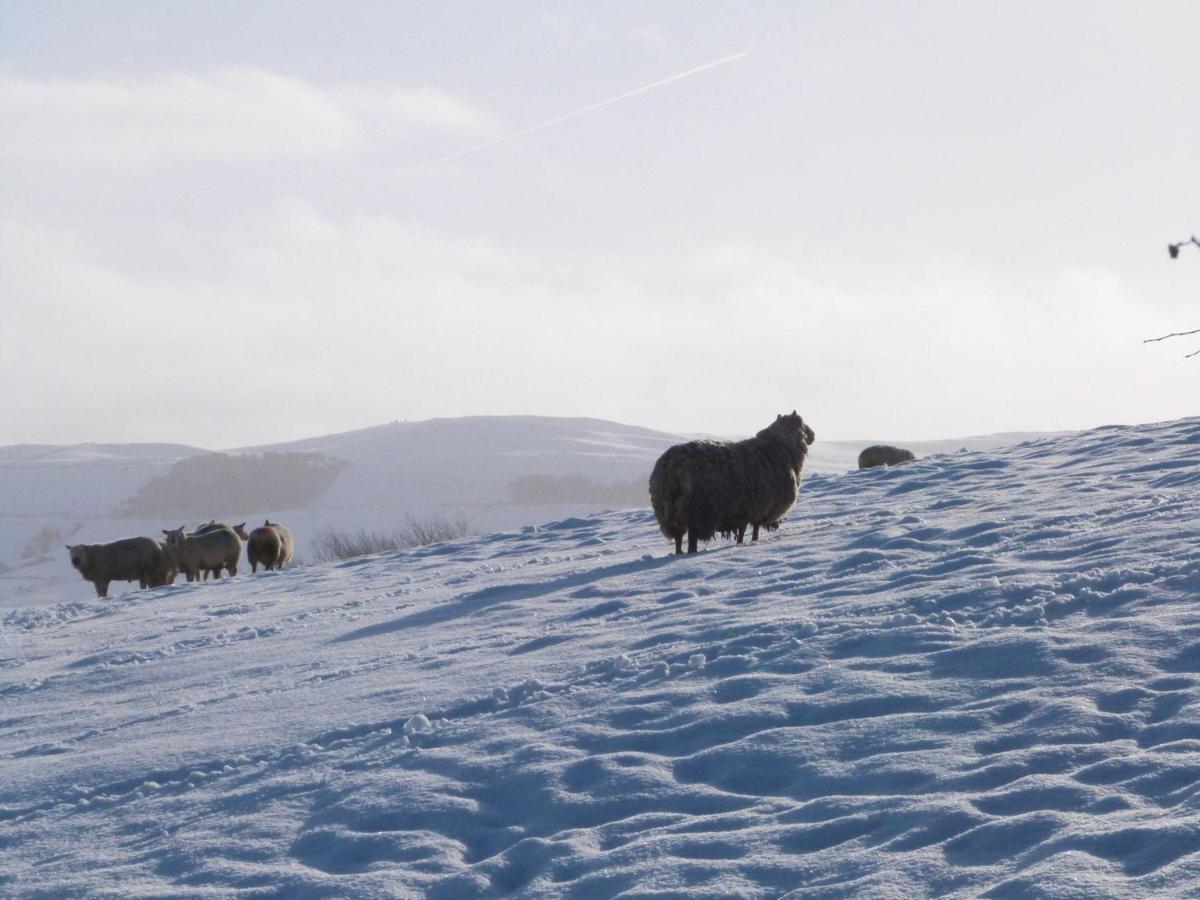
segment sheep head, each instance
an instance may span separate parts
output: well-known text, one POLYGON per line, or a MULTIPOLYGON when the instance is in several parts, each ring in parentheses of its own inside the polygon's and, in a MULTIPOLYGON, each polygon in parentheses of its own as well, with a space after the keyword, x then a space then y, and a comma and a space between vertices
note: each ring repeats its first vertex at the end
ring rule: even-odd
POLYGON ((808 426, 795 409, 789 414, 785 415, 783 414, 777 415, 776 422, 782 422, 786 425, 800 432, 806 444, 811 445, 815 440, 815 432, 808 426))

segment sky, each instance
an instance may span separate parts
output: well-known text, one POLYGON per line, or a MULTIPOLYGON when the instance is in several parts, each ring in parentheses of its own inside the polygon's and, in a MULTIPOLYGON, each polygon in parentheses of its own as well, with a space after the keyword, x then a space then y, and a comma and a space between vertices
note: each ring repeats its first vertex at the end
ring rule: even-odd
POLYGON ((1196 76, 1197 3, 413 3, 357 2, 65 3, 5 1, 0 22, 0 444, 163 441, 218 448, 288 440, 393 421, 480 414, 591 416, 685 433, 750 434, 795 407, 822 437, 902 440, 1164 420, 1196 413, 1200 339, 1143 344, 1143 339, 1200 325, 1200 250, 1169 261, 1165 245, 1200 232, 1200 81, 1196 76), (510 135, 735 54, 744 56, 505 140, 510 135))

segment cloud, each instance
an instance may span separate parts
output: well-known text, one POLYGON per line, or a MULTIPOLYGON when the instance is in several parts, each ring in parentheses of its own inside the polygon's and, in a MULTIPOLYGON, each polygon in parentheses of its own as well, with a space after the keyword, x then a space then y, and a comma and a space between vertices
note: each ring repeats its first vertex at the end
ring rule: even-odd
POLYGON ((434 130, 458 132, 468 135, 485 135, 496 131, 497 123, 491 115, 441 90, 431 87, 401 88, 350 84, 336 87, 329 92, 335 99, 356 115, 368 131, 372 126, 387 125, 409 127, 422 127, 434 130))
POLYGON ((14 76, 0 77, 0 116, 6 123, 5 141, 0 144, 0 161, 18 171, 48 167, 139 171, 147 167, 186 163, 249 163, 334 156, 364 151, 376 140, 393 139, 397 131, 441 130, 475 136, 488 133, 495 125, 487 114, 464 101, 431 87, 406 88, 364 84, 319 85, 258 68, 240 66, 219 68, 206 74, 165 74, 143 79, 121 78, 40 81, 14 76))
POLYGON ((189 267, 155 254, 115 258, 96 240, 94 226, 66 227, 0 219, 0 290, 12 328, 0 331, 0 383, 10 386, 0 425, 0 443, 21 440, 182 440, 209 446, 233 446, 329 432, 400 418, 486 413, 592 415, 684 431, 748 434, 777 412, 799 407, 825 436, 906 438, 1087 425, 1116 420, 1187 414, 1180 355, 1141 347, 1136 338, 1163 328, 1119 278, 1103 270, 1066 269, 1039 283, 1013 289, 976 270, 946 268, 879 271, 853 282, 814 275, 783 248, 733 240, 672 253, 656 247, 622 253, 536 249, 445 231, 406 217, 332 213, 292 199, 228 223, 184 225, 172 243, 205 265, 189 267))

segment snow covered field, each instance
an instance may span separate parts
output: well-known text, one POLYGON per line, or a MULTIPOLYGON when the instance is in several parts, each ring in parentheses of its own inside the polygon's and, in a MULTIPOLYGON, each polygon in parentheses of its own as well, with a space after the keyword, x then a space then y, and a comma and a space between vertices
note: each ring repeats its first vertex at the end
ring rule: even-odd
POLYGON ((1200 521, 1200 419, 1043 439, 1007 449, 935 457, 893 469, 809 476, 790 520, 755 546, 714 543, 698 556, 674 558, 647 510, 617 512, 333 565, 3 612, 0 648, 0 891, 5 896, 473 897, 513 892, 536 896, 930 896, 1162 897, 1200 895, 1200 521))

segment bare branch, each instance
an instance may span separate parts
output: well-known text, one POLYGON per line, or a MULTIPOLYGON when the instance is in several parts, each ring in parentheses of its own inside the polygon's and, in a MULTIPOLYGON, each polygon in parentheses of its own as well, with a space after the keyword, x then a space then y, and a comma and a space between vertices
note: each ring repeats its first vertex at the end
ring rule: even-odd
POLYGON ((1178 257, 1180 250, 1188 244, 1193 244, 1200 248, 1200 240, 1194 235, 1187 240, 1172 244, 1168 244, 1168 250, 1170 258, 1174 259, 1178 257))
MULTIPOLYGON (((1171 259, 1177 258, 1181 249, 1191 243, 1200 249, 1200 238, 1193 234, 1190 239, 1176 243, 1168 244, 1169 255, 1171 259)), ((1187 331, 1175 332, 1154 338, 1146 339, 1142 343, 1149 343, 1161 341, 1176 337, 1200 334, 1200 328, 1187 331)), ((1185 354, 1185 359, 1191 358, 1200 355, 1200 350, 1185 354)))
POLYGON ((1171 333, 1166 335, 1149 339, 1145 339, 1143 343, 1157 342, 1171 338, 1190 335, 1200 333, 1200 328, 1188 331, 1171 333))

